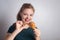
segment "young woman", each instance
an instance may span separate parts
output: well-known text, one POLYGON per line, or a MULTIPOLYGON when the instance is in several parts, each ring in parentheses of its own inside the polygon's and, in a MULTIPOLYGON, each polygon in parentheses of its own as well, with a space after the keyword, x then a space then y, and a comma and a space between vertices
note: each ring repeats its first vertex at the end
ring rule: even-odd
POLYGON ((19 11, 17 15, 17 20, 9 29, 6 36, 6 40, 40 40, 40 30, 38 29, 37 28, 34 23, 33 21, 32 23, 32 18, 34 14, 35 11, 32 5, 28 3, 24 3, 19 11))

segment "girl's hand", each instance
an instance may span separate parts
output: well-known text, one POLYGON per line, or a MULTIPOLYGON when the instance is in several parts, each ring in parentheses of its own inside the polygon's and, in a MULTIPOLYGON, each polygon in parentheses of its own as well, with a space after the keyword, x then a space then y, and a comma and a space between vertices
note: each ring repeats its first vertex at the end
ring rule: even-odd
POLYGON ((34 30, 36 37, 40 37, 40 35, 41 33, 39 29, 34 29, 34 30))
POLYGON ((17 21, 16 24, 16 29, 19 30, 20 30, 20 29, 23 24, 23 22, 21 21, 17 21))
POLYGON ((29 27, 26 23, 25 25, 22 21, 17 21, 16 24, 16 28, 17 30, 26 29, 29 27))

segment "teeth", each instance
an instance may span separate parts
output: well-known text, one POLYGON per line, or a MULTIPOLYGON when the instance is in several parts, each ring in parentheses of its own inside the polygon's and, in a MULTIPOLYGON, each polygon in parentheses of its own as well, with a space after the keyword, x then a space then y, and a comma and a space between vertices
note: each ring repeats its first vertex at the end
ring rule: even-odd
POLYGON ((29 21, 29 19, 24 20, 27 21, 29 21))

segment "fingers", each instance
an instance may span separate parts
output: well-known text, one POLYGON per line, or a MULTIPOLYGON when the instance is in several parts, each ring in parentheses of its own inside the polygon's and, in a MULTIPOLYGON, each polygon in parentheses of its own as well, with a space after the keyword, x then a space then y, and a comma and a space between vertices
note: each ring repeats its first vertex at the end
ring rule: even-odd
POLYGON ((22 28, 26 29, 30 26, 26 24, 22 26, 24 27, 22 28))
POLYGON ((16 28, 18 29, 22 28, 23 29, 27 29, 29 27, 28 24, 25 24, 21 21, 17 21, 16 24, 16 28))
POLYGON ((34 29, 34 34, 38 37, 39 37, 41 33, 39 29, 34 29))
POLYGON ((24 23, 21 21, 19 21, 15 22, 21 25, 24 23))
POLYGON ((19 30, 23 24, 22 21, 16 21, 16 29, 19 30))

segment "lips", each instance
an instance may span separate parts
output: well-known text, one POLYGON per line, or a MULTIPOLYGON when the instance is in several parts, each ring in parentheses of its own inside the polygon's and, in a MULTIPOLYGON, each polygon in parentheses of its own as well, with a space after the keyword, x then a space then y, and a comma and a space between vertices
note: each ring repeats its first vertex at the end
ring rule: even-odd
POLYGON ((25 19, 26 22, 29 22, 31 20, 29 19, 25 19))

